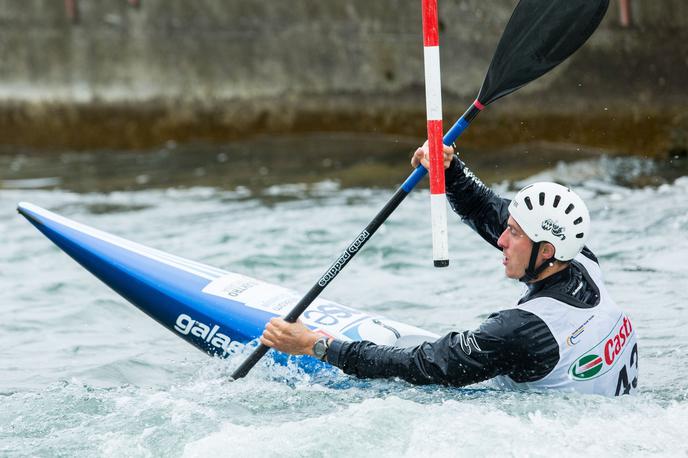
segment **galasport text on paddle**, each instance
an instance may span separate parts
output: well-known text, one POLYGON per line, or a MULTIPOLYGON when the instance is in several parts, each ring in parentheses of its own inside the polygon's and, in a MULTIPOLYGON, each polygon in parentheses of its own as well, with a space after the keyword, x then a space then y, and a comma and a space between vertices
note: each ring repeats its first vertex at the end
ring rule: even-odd
MULTIPOLYGON (((598 26, 607 11, 609 0, 520 0, 507 24, 491 62, 477 98, 445 135, 442 142, 446 145, 452 144, 485 106, 511 93, 546 73, 567 58, 584 44, 598 26)), ((311 303, 350 261, 425 175, 428 171, 420 164, 411 174, 374 218, 309 291, 284 318, 288 322, 295 322, 311 303)), ((270 347, 260 344, 234 372, 231 377, 235 379, 244 377, 259 360, 266 354, 270 347)))

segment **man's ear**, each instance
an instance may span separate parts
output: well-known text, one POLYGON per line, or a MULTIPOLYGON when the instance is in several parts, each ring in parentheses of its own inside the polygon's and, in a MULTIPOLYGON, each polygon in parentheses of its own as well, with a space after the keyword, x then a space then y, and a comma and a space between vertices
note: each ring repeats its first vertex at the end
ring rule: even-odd
POLYGON ((541 253, 545 259, 549 259, 554 257, 555 253, 555 248, 552 244, 548 242, 545 242, 541 244, 541 253))

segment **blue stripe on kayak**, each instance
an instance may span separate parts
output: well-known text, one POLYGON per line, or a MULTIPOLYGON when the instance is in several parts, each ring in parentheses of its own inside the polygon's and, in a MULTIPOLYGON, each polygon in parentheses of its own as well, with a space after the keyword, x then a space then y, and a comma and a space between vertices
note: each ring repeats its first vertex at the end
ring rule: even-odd
POLYGON ((20 206, 19 211, 35 226, 59 247, 84 267, 122 296, 164 326, 196 347, 213 354, 223 354, 222 350, 208 343, 201 337, 190 334, 185 335, 173 329, 180 314, 185 314, 193 319, 210 327, 219 326, 218 333, 223 333, 234 341, 245 343, 257 337, 262 333, 264 325, 274 314, 248 307, 244 303, 202 293, 202 289, 209 283, 208 279, 118 246, 57 222, 20 206))

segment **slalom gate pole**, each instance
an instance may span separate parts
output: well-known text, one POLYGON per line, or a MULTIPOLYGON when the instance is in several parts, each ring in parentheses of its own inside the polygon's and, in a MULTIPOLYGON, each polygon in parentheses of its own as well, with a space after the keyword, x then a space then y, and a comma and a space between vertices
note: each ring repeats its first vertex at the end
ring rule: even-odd
POLYGON ((437 0, 422 0, 422 14, 426 102, 427 124, 427 134, 430 158, 430 178, 433 261, 435 267, 445 267, 449 266, 448 251, 448 238, 443 151, 443 133, 440 62, 437 0))

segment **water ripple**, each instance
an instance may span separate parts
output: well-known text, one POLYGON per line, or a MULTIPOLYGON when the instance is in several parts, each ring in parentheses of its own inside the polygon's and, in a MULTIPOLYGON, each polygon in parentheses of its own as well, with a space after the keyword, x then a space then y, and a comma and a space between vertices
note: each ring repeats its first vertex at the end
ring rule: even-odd
MULTIPOLYGON (((241 355, 225 360, 208 358, 126 303, 59 251, 14 212, 16 201, 28 200, 96 227, 175 254, 306 291, 391 195, 388 189, 344 188, 334 182, 270 186, 265 189, 197 187, 90 193, 40 189, 0 189, 0 331, 0 455, 23 456, 208 456, 454 456, 459 455, 574 456, 585 446, 585 453, 608 456, 685 455, 684 429, 688 423, 688 288, 688 211, 688 176, 676 178, 664 173, 660 164, 634 159, 607 158, 559 165, 530 179, 561 179, 576 186, 590 203, 594 232, 589 245, 599 256, 612 294, 634 319, 640 337, 641 391, 635 398, 612 399, 563 393, 506 393, 484 385, 461 389, 418 387, 396 380, 358 380, 333 370, 307 375, 295 367, 261 362, 248 378, 233 383, 228 380, 241 355), (647 175, 658 175, 662 185, 645 186, 647 175)), ((369 244, 328 289, 325 297, 439 332, 476 327, 490 312, 512 306, 521 286, 502 277, 498 253, 450 215, 450 269, 432 269, 427 190, 411 194, 369 244)), ((510 196, 519 183, 502 182, 498 189, 510 196)))

